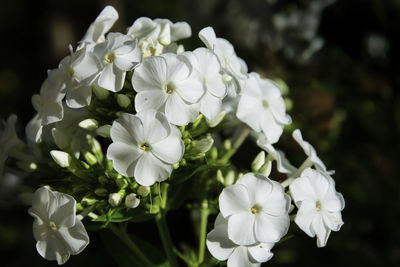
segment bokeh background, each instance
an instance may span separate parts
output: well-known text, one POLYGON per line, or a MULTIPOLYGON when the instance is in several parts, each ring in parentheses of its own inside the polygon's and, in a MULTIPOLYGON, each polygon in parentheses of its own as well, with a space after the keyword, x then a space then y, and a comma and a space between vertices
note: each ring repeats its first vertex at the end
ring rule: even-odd
MULTIPOLYGON (((188 50, 201 45, 196 33, 205 26, 213 26, 218 36, 231 40, 235 46, 237 54, 247 62, 250 71, 257 71, 270 78, 283 79, 289 87, 293 107, 290 114, 307 139, 313 144, 328 167, 336 170, 335 178, 338 191, 343 193, 347 204, 343 214, 345 223, 340 232, 331 235, 326 248, 317 249, 314 240, 292 227, 296 237, 275 247, 275 256, 264 266, 400 266, 400 207, 399 158, 400 106, 399 92, 400 76, 399 36, 400 32, 400 1, 392 0, 179 0, 55 1, 12 0, 0 2, 0 117, 4 119, 12 112, 19 116, 18 130, 21 137, 24 133, 24 126, 31 119, 34 111, 30 102, 31 95, 37 93, 46 76, 46 70, 55 67, 68 52, 68 44, 76 44, 105 5, 112 3, 121 16, 113 30, 122 32, 140 16, 167 18, 173 21, 187 21, 192 27, 193 37, 183 42, 188 50)), ((31 228, 32 219, 17 197, 24 189, 11 184, 0 189, 0 266, 36 266, 57 265, 44 260, 36 253, 31 228)), ((80 255, 72 257, 66 266, 115 266, 116 262, 108 253, 98 234, 90 233, 92 243, 80 255)), ((290 141, 290 136, 287 132, 282 141, 282 147, 300 157, 302 152, 290 141)), ((182 222, 174 219, 173 234, 180 243, 182 222)), ((148 231, 156 231, 150 224, 148 231)))

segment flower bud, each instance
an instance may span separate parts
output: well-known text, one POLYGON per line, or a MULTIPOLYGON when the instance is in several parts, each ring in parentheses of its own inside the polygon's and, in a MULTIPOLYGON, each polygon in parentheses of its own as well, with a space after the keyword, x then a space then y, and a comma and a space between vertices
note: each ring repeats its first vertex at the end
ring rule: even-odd
POLYGON ((98 200, 93 198, 83 197, 81 201, 82 204, 88 206, 90 206, 96 203, 98 200))
POLYGON ((53 150, 51 151, 50 152, 51 156, 56 163, 60 166, 64 168, 71 166, 72 160, 71 156, 67 153, 63 151, 53 150))
POLYGON ((110 136, 111 125, 107 125, 109 124, 101 126, 97 129, 96 128, 96 133, 100 136, 105 138, 109 138, 110 136))
POLYGON ((260 168, 259 173, 260 173, 267 177, 270 175, 272 166, 272 162, 273 161, 267 160, 265 164, 260 168))
POLYGON ((150 191, 150 187, 146 186, 139 186, 139 187, 137 191, 137 192, 140 196, 145 197, 148 195, 149 195, 150 191))
POLYGON ((91 153, 87 151, 83 153, 83 155, 85 159, 85 160, 89 165, 93 165, 97 164, 97 160, 95 156, 91 153))
POLYGON ((176 51, 176 54, 179 54, 185 52, 185 49, 183 45, 181 44, 179 44, 176 51))
POLYGON ((209 151, 212 146, 214 142, 213 138, 208 134, 206 137, 199 140, 197 140, 193 141, 193 145, 199 152, 204 153, 208 151, 209 151))
POLYGON ((232 185, 235 181, 235 174, 233 170, 229 170, 226 175, 224 181, 225 186, 227 186, 232 185))
POLYGON ((29 173, 30 172, 32 172, 36 170, 38 166, 37 165, 36 163, 32 162, 21 161, 17 161, 16 164, 17 167, 29 173))
POLYGON ((119 178, 115 180, 116 184, 117 184, 118 188, 122 189, 127 187, 128 183, 124 178, 119 178))
POLYGON ((232 144, 230 139, 226 139, 223 144, 224 149, 227 151, 231 149, 232 148, 232 144))
POLYGON ((211 120, 207 120, 207 124, 212 128, 215 127, 221 123, 224 118, 226 114, 226 112, 225 111, 221 111, 216 117, 211 120))
POLYGON ((108 183, 108 179, 104 176, 99 176, 98 178, 98 182, 103 185, 108 183))
POLYGON ((135 208, 140 204, 140 200, 135 193, 131 193, 127 195, 125 199, 125 206, 128 208, 135 208))
POLYGON ((105 89, 99 86, 95 85, 93 86, 92 87, 93 91, 97 98, 100 98, 98 99, 102 100, 106 99, 109 95, 109 91, 108 91, 105 89))
POLYGON ((123 108, 127 108, 131 103, 131 101, 129 97, 123 94, 116 94, 115 96, 118 104, 123 108))
POLYGON ((116 193, 113 193, 109 194, 109 196, 108 201, 110 205, 114 207, 118 206, 121 202, 121 198, 122 199, 120 194, 116 193))
POLYGON ((97 120, 93 119, 89 119, 91 118, 87 119, 86 119, 80 122, 79 122, 78 126, 82 128, 90 131, 95 130, 98 128, 98 124, 97 120))
POLYGON ((220 169, 218 169, 216 175, 217 180, 219 183, 224 184, 224 178, 222 173, 220 169))
POLYGON ((218 151, 216 147, 212 147, 210 151, 211 157, 214 161, 215 160, 218 158, 218 151))
POLYGON ((170 24, 166 23, 162 28, 159 35, 158 39, 160 43, 161 44, 165 46, 170 44, 171 42, 171 33, 170 24))
POLYGON ((258 172, 265 162, 265 152, 263 151, 261 151, 254 159, 251 165, 252 171, 254 172, 258 172))
POLYGON ((107 189, 103 188, 96 188, 94 191, 94 192, 96 195, 101 196, 103 197, 107 195, 108 193, 107 189))

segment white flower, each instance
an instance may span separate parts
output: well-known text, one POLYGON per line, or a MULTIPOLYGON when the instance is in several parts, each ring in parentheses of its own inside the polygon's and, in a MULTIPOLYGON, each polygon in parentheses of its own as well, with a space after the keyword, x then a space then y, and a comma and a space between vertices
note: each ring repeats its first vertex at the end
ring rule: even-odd
POLYGON ((126 72, 132 70, 141 60, 141 53, 137 46, 137 42, 129 36, 119 33, 108 33, 106 41, 94 47, 94 52, 102 63, 103 67, 99 74, 97 82, 99 86, 113 92, 117 92, 122 89, 125 80, 126 72))
POLYGON ((119 205, 121 203, 122 199, 121 195, 118 193, 113 193, 109 194, 109 196, 108 201, 111 206, 115 207, 119 205))
POLYGON ((53 150, 52 151, 51 149, 50 154, 53 159, 60 167, 65 168, 71 166, 72 160, 71 156, 67 153, 63 151, 53 150))
POLYGON ((275 83, 268 79, 261 79, 257 73, 251 73, 249 77, 245 82, 245 85, 242 90, 236 114, 239 119, 244 122, 257 132, 263 132, 268 142, 272 144, 277 142, 282 134, 284 125, 291 124, 291 117, 285 113, 285 104, 281 94, 281 90, 275 83))
POLYGON ((289 188, 294 201, 298 209, 295 219, 296 224, 306 233, 311 237, 317 236, 317 247, 324 247, 326 243, 331 231, 338 231, 343 224, 341 212, 344 209, 345 203, 342 195, 335 190, 335 184, 332 178, 325 172, 307 168, 302 172, 301 176, 292 182, 289 188))
POLYGON ((304 140, 303 141, 302 135, 299 129, 297 129, 293 131, 292 135, 295 141, 301 146, 304 151, 304 152, 308 157, 304 163, 303 164, 300 171, 302 171, 306 168, 313 166, 318 170, 332 174, 335 172, 333 171, 327 171, 325 164, 324 164, 318 156, 313 146, 308 142, 304 140))
POLYGON ((71 50, 71 55, 66 57, 60 62, 59 67, 63 74, 60 78, 66 87, 66 102, 69 107, 74 108, 80 108, 89 105, 91 101, 92 91, 91 85, 98 75, 98 74, 101 69, 101 63, 93 52, 91 47, 86 46, 73 53, 71 50))
POLYGON ((167 19, 158 19, 152 20, 146 17, 138 18, 128 30, 127 34, 138 40, 138 44, 142 51, 144 57, 153 56, 157 56, 161 54, 166 46, 171 44, 181 39, 187 38, 191 36, 191 29, 189 25, 185 22, 181 22, 173 23, 167 19))
POLYGON ((148 109, 155 109, 164 112, 169 122, 178 125, 186 125, 197 117, 199 110, 199 105, 195 103, 198 102, 204 91, 202 84, 192 75, 192 68, 187 62, 182 60, 175 54, 168 53, 161 56, 147 58, 143 60, 142 64, 135 69, 132 78, 132 84, 137 94, 135 98, 135 108, 137 112, 148 109))
POLYGON ((149 186, 158 181, 159 182, 166 180, 172 172, 172 165, 179 162, 183 155, 184 147, 180 132, 177 127, 169 124, 164 114, 153 110, 146 110, 133 115, 124 113, 114 122, 111 128, 111 138, 113 142, 108 148, 107 153, 107 157, 112 160, 115 170, 121 174, 130 177, 134 176, 136 180, 140 185, 149 186))
POLYGON ((86 33, 80 42, 85 43, 94 43, 103 42, 105 39, 105 33, 109 31, 110 29, 118 19, 119 17, 118 13, 113 6, 106 6, 101 12, 95 20, 89 27, 86 33))
POLYGON ((228 231, 229 237, 234 243, 242 245, 252 245, 258 242, 266 243, 279 241, 281 237, 286 234, 289 226, 289 217, 288 212, 290 204, 290 198, 285 194, 282 186, 278 183, 262 175, 258 174, 248 173, 239 178, 235 184, 225 188, 222 192, 219 198, 219 205, 221 213, 228 221, 228 231))
POLYGON ((11 114, 8 118, 6 122, 2 120, 0 120, 0 180, 1 180, 3 173, 4 165, 10 153, 12 153, 15 148, 23 142, 18 138, 16 133, 15 130, 15 126, 17 118, 16 114, 11 114))
POLYGON ((253 267, 260 266, 260 264, 267 261, 272 258, 273 254, 270 250, 274 245, 274 243, 259 243, 249 246, 243 246, 235 244, 228 236, 228 220, 224 219, 220 213, 216 219, 214 226, 215 227, 207 236, 207 242, 206 240, 207 247, 211 254, 217 259, 221 261, 227 260, 227 267, 253 267))
POLYGON ((216 54, 219 60, 224 71, 235 78, 240 80, 247 79, 247 66, 244 61, 237 56, 231 43, 225 39, 221 38, 217 38, 214 31, 212 27, 206 27, 199 32, 199 37, 206 46, 216 54))
POLYGON ((221 67, 217 57, 211 50, 204 48, 199 48, 191 52, 186 52, 182 54, 189 61, 197 75, 196 76, 203 85, 205 92, 200 101, 200 111, 208 120, 212 120, 220 113, 222 105, 222 100, 226 94, 226 86, 224 82, 220 73, 221 67))
POLYGON ((271 158, 276 161, 278 171, 281 173, 290 174, 295 173, 296 169, 288 160, 285 156, 284 152, 280 150, 276 150, 270 143, 269 144, 266 138, 262 133, 258 137, 257 141, 257 145, 261 148, 268 152, 268 158, 271 158))
POLYGON ((89 238, 83 224, 76 214, 76 202, 74 198, 66 194, 51 190, 45 187, 41 187, 34 193, 32 201, 32 206, 28 211, 30 215, 34 217, 33 228, 34 236, 37 242, 36 247, 39 254, 48 260, 57 260, 58 264, 63 264, 69 259, 70 255, 74 255, 78 254, 86 247, 89 242, 89 238))

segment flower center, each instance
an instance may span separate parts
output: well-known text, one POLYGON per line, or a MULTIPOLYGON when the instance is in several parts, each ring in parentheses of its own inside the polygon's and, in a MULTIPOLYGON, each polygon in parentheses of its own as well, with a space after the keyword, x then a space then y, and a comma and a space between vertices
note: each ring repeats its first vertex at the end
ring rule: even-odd
POLYGON ((260 205, 256 204, 251 208, 251 213, 253 214, 257 214, 261 212, 262 208, 260 205))
POLYGON ((321 202, 318 200, 316 203, 316 210, 319 211, 321 210, 321 202))
POLYGON ((140 149, 144 151, 151 151, 151 147, 148 143, 144 143, 140 145, 140 149))
POLYGON ((164 87, 166 93, 168 94, 172 94, 176 88, 177 87, 173 84, 175 83, 169 82, 168 82, 165 87, 165 89, 164 87))
POLYGON ((111 52, 107 53, 104 58, 104 59, 107 63, 111 63, 114 62, 115 58, 115 54, 112 50, 111 52))
POLYGON ((56 224, 54 223, 56 222, 51 221, 50 220, 49 225, 52 230, 57 230, 58 228, 56 224))
POLYGON ((264 109, 268 109, 269 108, 269 104, 268 104, 267 100, 263 99, 262 102, 263 107, 264 109))

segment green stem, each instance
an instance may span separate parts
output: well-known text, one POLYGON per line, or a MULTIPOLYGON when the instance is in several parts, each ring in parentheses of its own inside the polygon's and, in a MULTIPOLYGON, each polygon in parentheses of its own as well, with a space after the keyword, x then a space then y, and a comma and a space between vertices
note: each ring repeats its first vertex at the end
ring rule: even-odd
POLYGON ((206 199, 202 201, 201 212, 201 221, 200 230, 199 241, 198 260, 198 264, 200 265, 204 260, 206 241, 207 227, 209 212, 208 204, 208 200, 206 199))
POLYGON ((127 234, 126 231, 123 231, 121 230, 112 223, 110 223, 109 226, 110 230, 123 241, 134 254, 141 260, 144 265, 149 267, 154 266, 140 250, 137 246, 130 238, 127 234))
POLYGON ((172 239, 169 232, 166 219, 166 210, 167 196, 169 184, 163 182, 162 196, 160 208, 160 211, 155 217, 156 224, 160 235, 163 247, 167 257, 169 263, 171 267, 179 266, 177 261, 176 256, 173 251, 174 246, 172 242, 172 239))

